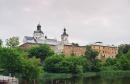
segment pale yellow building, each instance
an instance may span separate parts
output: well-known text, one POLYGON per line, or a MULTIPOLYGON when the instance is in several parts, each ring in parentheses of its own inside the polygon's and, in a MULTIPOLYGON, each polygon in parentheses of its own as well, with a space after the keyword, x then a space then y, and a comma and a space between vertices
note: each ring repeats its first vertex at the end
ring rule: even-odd
POLYGON ((108 58, 115 58, 118 53, 118 47, 117 47, 113 45, 108 45, 104 44, 101 42, 98 42, 91 44, 92 49, 93 49, 99 52, 99 56, 97 58, 102 60, 106 60, 108 58))

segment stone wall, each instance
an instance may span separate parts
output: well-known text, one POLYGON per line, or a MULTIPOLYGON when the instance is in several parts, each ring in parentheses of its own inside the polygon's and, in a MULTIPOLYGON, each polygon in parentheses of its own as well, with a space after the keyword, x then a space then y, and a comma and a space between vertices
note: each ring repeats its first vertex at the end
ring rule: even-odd
POLYGON ((80 46, 68 45, 64 45, 63 53, 67 56, 74 55, 79 56, 83 56, 85 54, 86 48, 84 46, 80 46))

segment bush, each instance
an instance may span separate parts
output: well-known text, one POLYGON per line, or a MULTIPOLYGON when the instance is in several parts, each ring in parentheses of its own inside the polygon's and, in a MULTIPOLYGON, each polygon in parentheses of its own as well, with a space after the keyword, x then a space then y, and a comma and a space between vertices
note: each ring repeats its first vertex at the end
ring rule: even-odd
POLYGON ((20 72, 22 76, 23 79, 30 80, 37 79, 41 76, 40 75, 43 71, 41 70, 43 70, 41 65, 40 67, 40 60, 35 58, 34 56, 33 58, 29 59, 23 59, 22 62, 21 72, 20 72))
POLYGON ((31 58, 31 59, 27 57, 26 53, 25 53, 19 49, 15 48, 0 48, 0 69, 7 75, 9 75, 11 73, 12 76, 19 76, 25 79, 29 80, 38 78, 42 70, 39 59, 33 58, 31 58))
POLYGON ((49 57, 45 59, 44 68, 45 71, 49 72, 58 73, 60 71, 60 67, 58 66, 60 66, 62 61, 63 61, 63 57, 56 55, 49 57))
POLYGON ((45 60, 44 69, 45 71, 53 73, 70 73, 74 74, 79 73, 83 73, 83 64, 82 66, 83 62, 81 61, 84 61, 79 59, 81 58, 77 57, 65 57, 57 55, 54 56, 50 57, 49 57, 45 60))
POLYGON ((42 62, 48 57, 54 55, 54 52, 48 45, 44 44, 45 45, 41 45, 39 46, 33 47, 28 51, 29 57, 34 57, 35 55, 36 58, 40 58, 41 62, 42 62))

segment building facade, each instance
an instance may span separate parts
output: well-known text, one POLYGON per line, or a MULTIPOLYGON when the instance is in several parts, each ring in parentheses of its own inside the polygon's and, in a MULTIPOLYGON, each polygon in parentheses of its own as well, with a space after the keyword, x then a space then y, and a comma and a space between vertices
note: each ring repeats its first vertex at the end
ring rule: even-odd
POLYGON ((84 56, 86 51, 86 47, 84 46, 76 46, 72 44, 73 45, 64 45, 63 53, 67 56, 73 55, 72 56, 74 55, 75 56, 84 56))
POLYGON ((98 42, 91 44, 92 49, 93 49, 99 52, 99 54, 97 58, 102 60, 106 60, 108 58, 115 58, 118 53, 118 47, 117 47, 113 45, 108 45, 104 44, 101 42, 98 42))

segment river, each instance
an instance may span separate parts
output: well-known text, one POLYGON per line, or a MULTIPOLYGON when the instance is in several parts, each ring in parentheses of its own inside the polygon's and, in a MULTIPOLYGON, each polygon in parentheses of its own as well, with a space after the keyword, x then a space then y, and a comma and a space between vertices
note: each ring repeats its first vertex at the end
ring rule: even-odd
POLYGON ((130 77, 124 77, 118 78, 112 77, 106 78, 108 77, 101 77, 98 76, 94 77, 74 77, 62 79, 50 79, 44 80, 44 82, 40 84, 130 84, 130 77))

